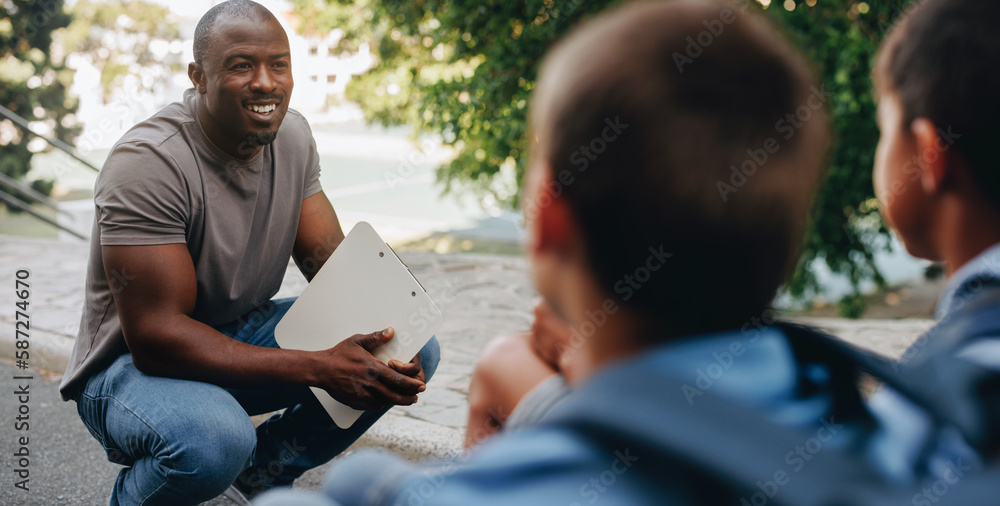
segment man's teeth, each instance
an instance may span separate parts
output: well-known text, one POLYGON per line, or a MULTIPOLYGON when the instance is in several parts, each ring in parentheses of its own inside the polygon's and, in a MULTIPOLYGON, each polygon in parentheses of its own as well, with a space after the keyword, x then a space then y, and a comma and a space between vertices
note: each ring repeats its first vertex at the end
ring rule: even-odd
POLYGON ((248 105, 247 108, 250 111, 264 114, 268 113, 276 109, 275 103, 270 105, 248 105))

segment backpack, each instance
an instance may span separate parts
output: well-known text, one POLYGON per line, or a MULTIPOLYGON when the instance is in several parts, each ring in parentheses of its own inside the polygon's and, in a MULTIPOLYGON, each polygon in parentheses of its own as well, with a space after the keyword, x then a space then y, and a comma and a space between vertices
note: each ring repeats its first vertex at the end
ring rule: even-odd
POLYGON ((938 423, 945 423, 956 427, 970 444, 982 455, 1000 455, 1000 371, 972 364, 965 360, 956 358, 956 354, 969 345, 980 340, 1000 337, 1000 284, 995 280, 988 280, 961 294, 957 309, 947 315, 905 352, 900 360, 893 364, 892 373, 884 371, 885 382, 920 405, 925 406, 938 423))
MULTIPOLYGON (((819 441, 817 431, 787 427, 772 422, 757 410, 705 393, 694 407, 682 393, 683 383, 664 373, 650 386, 649 378, 631 376, 625 371, 611 372, 617 376, 585 387, 586 391, 569 399, 546 421, 569 429, 602 452, 629 447, 650 449, 668 457, 632 470, 653 487, 683 472, 686 482, 693 480, 705 495, 697 498, 663 498, 663 504, 732 504, 743 506, 785 505, 807 506, 923 504, 922 494, 927 494, 927 504, 994 504, 993 493, 1000 488, 991 478, 1000 477, 1000 471, 980 476, 962 476, 963 487, 931 479, 918 485, 890 483, 871 463, 864 444, 876 426, 857 383, 865 373, 895 388, 930 414, 936 423, 950 423, 978 443, 992 440, 988 428, 995 425, 991 410, 979 409, 985 391, 995 384, 996 375, 949 355, 938 360, 920 361, 921 366, 901 369, 898 364, 812 328, 788 322, 775 325, 785 333, 799 364, 820 364, 831 374, 833 423, 845 427, 849 437, 822 446, 806 460, 795 450, 819 441), (642 415, 621 419, 630 406, 587 403, 587 398, 616 399, 616 390, 647 390, 654 387, 659 401, 642 415), (936 378, 953 378, 947 385, 930 388, 936 378)), ((1000 330, 1000 311, 995 322, 1000 330)))

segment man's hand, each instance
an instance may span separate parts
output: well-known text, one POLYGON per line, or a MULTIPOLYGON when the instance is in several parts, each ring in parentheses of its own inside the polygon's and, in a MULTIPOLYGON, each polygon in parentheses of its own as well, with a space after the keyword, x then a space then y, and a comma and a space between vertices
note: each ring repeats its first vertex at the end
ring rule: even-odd
POLYGON ((417 394, 426 389, 423 371, 418 356, 411 362, 407 364, 397 361, 390 361, 390 365, 386 365, 373 356, 372 352, 392 339, 395 330, 390 329, 365 335, 355 335, 343 341, 336 346, 320 353, 326 354, 325 362, 329 364, 326 376, 321 378, 318 386, 326 391, 337 400, 355 409, 374 411, 380 411, 392 405, 410 405, 417 402, 417 394))
POLYGON ((425 375, 422 366, 419 353, 411 362, 406 363, 396 360, 389 361, 388 365, 396 371, 426 383, 425 375))

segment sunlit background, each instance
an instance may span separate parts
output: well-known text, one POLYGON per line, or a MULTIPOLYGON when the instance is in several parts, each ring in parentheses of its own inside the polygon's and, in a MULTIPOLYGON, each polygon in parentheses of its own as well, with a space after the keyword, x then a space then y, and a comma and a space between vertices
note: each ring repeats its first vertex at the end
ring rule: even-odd
MULTIPOLYGON (((388 72, 379 68, 379 54, 366 39, 350 39, 370 17, 366 10, 374 0, 346 1, 344 29, 330 25, 328 5, 335 2, 307 0, 258 0, 275 14, 290 37, 295 85, 290 105, 310 120, 321 156, 322 182, 346 229, 363 220, 371 223, 395 248, 427 251, 520 254, 522 235, 519 213, 510 208, 524 156, 515 149, 495 160, 496 171, 475 191, 452 190, 447 195, 437 169, 456 159, 456 132, 447 128, 415 134, 413 124, 433 119, 427 114, 395 120, 392 127, 372 126, 365 118, 365 110, 383 106, 367 103, 369 95, 392 106, 410 99, 406 71, 388 72), (367 80, 364 97, 352 96, 348 87, 353 80, 367 80)), ((63 121, 82 128, 74 143, 80 155, 98 168, 114 143, 133 125, 178 99, 190 84, 185 70, 192 59, 192 38, 198 20, 216 1, 174 0, 119 1, 67 0, 64 7, 76 17, 68 27, 55 31, 49 56, 63 62, 72 76, 67 95, 78 100, 77 110, 63 121)), ((896 307, 902 301, 914 301, 915 308, 902 313, 925 315, 939 285, 922 281, 928 264, 910 258, 892 237, 879 232, 877 203, 871 198, 856 201, 848 219, 852 229, 867 230, 874 263, 887 284, 879 288, 863 275, 856 285, 875 306, 896 307)), ((92 191, 97 173, 36 137, 27 146, 35 154, 25 181, 52 181, 51 197, 58 202, 59 213, 43 210, 65 227, 89 237, 93 214, 92 191)), ((454 49, 431 34, 441 23, 430 14, 419 21, 415 34, 392 28, 386 35, 395 41, 408 38, 425 47, 429 63, 443 62, 435 72, 456 72, 468 78, 483 61, 480 57, 456 59, 454 49)), ((827 263, 817 258, 808 264, 819 288, 804 300, 817 311, 853 291, 845 276, 833 273, 827 263)), ((876 14, 868 2, 821 0, 757 0, 769 10, 781 9, 794 21, 797 14, 831 4, 844 4, 849 21, 862 21, 876 14)), ((0 234, 81 240, 23 213, 13 213, 0 205, 0 234)), ((0 57, 0 74, 16 78, 19 72, 30 90, 52 85, 56 73, 32 74, 32 65, 0 57)), ((0 146, 23 135, 10 121, 0 119, 0 146)), ((51 137, 57 128, 51 120, 31 121, 32 130, 51 137)), ((469 160, 492 163, 492 153, 487 147, 468 151, 469 160)), ((509 26, 511 38, 527 37, 528 25, 513 19, 509 26)), ((477 94, 466 90, 452 97, 458 103, 476 106, 477 94)), ((512 110, 523 111, 527 105, 523 99, 514 101, 512 110)), ((460 39, 473 46, 476 39, 467 32, 460 39)), ((527 93, 533 84, 521 79, 520 86, 527 93)), ((497 121, 516 121, 507 111, 497 121)), ((854 72, 868 73, 866 60, 854 72)), ((870 27, 888 25, 883 20, 869 23, 870 27)), ((12 5, 11 0, 0 0, 0 5, 12 5)), ((548 20, 538 17, 531 25, 548 20)))
MULTIPOLYGON (((408 128, 387 129, 365 126, 360 108, 344 99, 344 89, 353 77, 366 72, 376 63, 364 42, 356 52, 331 54, 343 33, 335 30, 324 36, 303 37, 296 30, 300 20, 288 2, 263 0, 264 4, 279 18, 289 36, 293 59, 294 90, 290 106, 305 114, 312 125, 320 152, 323 184, 347 230, 360 220, 372 222, 391 243, 404 247, 448 251, 478 250, 517 253, 519 236, 516 214, 486 205, 472 195, 440 198, 441 188, 435 183, 434 169, 449 158, 451 152, 431 135, 413 140, 408 128)), ((161 22, 176 28, 176 38, 153 38, 145 44, 154 65, 137 61, 135 36, 114 29, 126 29, 136 22, 123 13, 99 39, 103 46, 92 52, 66 54, 67 66, 75 72, 70 93, 80 99, 76 119, 83 128, 76 145, 83 156, 99 167, 115 142, 132 126, 180 97, 190 83, 185 69, 192 59, 192 39, 198 20, 214 3, 189 0, 176 1, 150 0, 169 9, 169 16, 161 22), (122 76, 109 91, 102 87, 102 65, 123 65, 122 76)), ((28 179, 53 179, 55 183, 52 194, 72 216, 60 215, 60 222, 89 236, 92 213, 92 191, 96 174, 61 152, 54 150, 34 156, 28 179)), ((45 236, 68 235, 24 215, 0 220, 0 233, 45 236)), ((53 128, 41 120, 32 124, 34 131, 49 136, 53 128)), ((31 150, 41 151, 48 146, 38 137, 29 144, 31 150)), ((29 86, 43 86, 42 77, 30 77, 29 86)), ((80 2, 66 2, 70 9, 80 2)))

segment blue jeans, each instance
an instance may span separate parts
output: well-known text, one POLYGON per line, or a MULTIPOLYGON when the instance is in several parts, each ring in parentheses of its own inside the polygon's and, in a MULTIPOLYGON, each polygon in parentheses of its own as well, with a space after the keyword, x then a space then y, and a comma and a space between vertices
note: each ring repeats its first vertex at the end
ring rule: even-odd
MULTIPOLYGON (((357 440, 384 412, 367 412, 349 429, 338 428, 307 387, 298 386, 251 389, 226 389, 213 384, 145 375, 134 367, 130 353, 118 357, 108 368, 91 377, 77 399, 78 412, 91 434, 103 445, 110 461, 127 466, 118 474, 110 504, 163 505, 197 504, 217 496, 238 479, 246 490, 288 486, 306 471, 330 461, 357 440), (248 416, 284 409, 282 413, 273 415, 255 429, 248 416)), ((274 328, 295 299, 282 299, 264 304, 237 321, 216 327, 220 332, 248 344, 276 348, 274 328)), ((426 377, 429 381, 437 367, 441 353, 435 337, 419 352, 426 377)))

